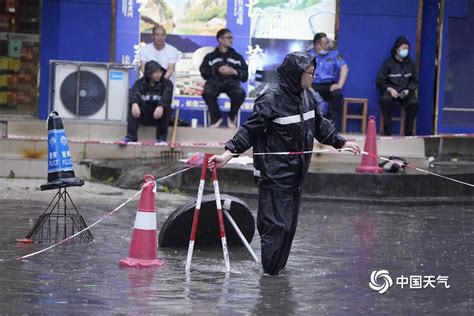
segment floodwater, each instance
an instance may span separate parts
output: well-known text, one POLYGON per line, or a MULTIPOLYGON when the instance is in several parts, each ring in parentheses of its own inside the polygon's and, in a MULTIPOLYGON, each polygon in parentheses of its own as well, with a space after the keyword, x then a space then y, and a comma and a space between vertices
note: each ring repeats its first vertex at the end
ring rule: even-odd
MULTIPOLYGON (((473 314, 474 265, 473 228, 473 206, 440 206, 408 207, 334 203, 303 203, 292 251, 286 269, 278 276, 264 276, 243 247, 230 249, 231 273, 227 275, 223 272, 222 252, 220 248, 195 250, 191 274, 187 277, 184 272, 186 249, 159 249, 158 256, 166 265, 153 269, 119 268, 118 261, 127 255, 137 202, 133 202, 92 229, 95 241, 89 244, 65 244, 23 261, 7 260, 45 248, 42 244, 18 245, 11 241, 26 234, 47 204, 43 202, 2 199, 1 203, 0 222, 1 240, 0 259, 0 314, 42 313, 47 314, 112 314, 256 314, 271 315, 280 314, 323 315, 453 313, 473 314), (435 283, 435 288, 410 289, 406 284, 403 289, 395 280, 401 276, 449 276, 447 283, 435 283), (369 288, 370 273, 375 270, 388 270, 394 284, 383 295, 369 288)), ((90 203, 83 205, 76 201, 87 222, 91 224, 122 201, 122 197, 110 197, 110 203, 90 203)), ((158 228, 168 216, 158 209, 158 228)), ((252 242, 253 249, 260 253, 259 239, 257 234, 252 242)), ((256 201, 246 200, 252 209, 256 209, 256 201)))

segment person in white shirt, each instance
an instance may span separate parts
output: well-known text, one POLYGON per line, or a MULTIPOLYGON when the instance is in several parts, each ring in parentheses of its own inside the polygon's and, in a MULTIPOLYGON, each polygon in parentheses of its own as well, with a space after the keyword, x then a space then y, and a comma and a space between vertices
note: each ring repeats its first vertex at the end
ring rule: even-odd
POLYGON ((139 50, 138 54, 138 58, 140 62, 140 73, 143 74, 144 72, 144 67, 145 63, 151 60, 158 62, 166 71, 164 78, 174 81, 172 77, 174 73, 176 64, 179 60, 180 52, 173 46, 166 43, 167 36, 166 31, 164 27, 160 25, 156 25, 153 29, 152 34, 152 43, 148 44, 139 50))

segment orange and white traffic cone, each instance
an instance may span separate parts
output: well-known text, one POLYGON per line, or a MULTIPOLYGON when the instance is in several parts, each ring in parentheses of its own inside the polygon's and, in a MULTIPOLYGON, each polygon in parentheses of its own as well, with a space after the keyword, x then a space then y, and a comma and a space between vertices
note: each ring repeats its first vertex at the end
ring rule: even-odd
POLYGON ((129 253, 128 257, 120 260, 119 265, 123 267, 150 267, 163 265, 162 261, 157 259, 157 231, 156 218, 155 199, 156 185, 154 177, 150 175, 146 175, 144 179, 145 181, 141 195, 133 230, 129 253))
POLYGON ((377 144, 375 122, 375 117, 370 115, 369 119, 365 141, 363 154, 361 164, 356 167, 356 173, 382 173, 384 168, 379 167, 378 162, 377 144))

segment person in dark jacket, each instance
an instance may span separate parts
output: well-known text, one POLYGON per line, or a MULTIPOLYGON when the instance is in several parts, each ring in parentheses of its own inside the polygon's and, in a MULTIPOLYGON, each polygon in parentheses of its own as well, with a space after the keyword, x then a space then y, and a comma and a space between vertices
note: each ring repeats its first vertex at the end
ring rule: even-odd
POLYGON ((220 29, 216 35, 219 45, 214 51, 206 55, 200 67, 201 76, 206 80, 202 96, 209 109, 211 123, 211 127, 218 127, 222 124, 222 120, 217 99, 220 93, 226 93, 230 99, 231 107, 227 121, 229 127, 235 128, 235 118, 245 98, 245 90, 240 86, 240 82, 246 82, 248 78, 248 67, 246 62, 243 57, 232 48, 233 37, 231 31, 227 29, 220 29))
POLYGON ((396 39, 391 52, 391 57, 386 60, 379 71, 376 82, 381 94, 379 102, 381 107, 383 118, 383 128, 382 135, 388 136, 391 135, 392 111, 393 107, 397 105, 402 107, 406 113, 406 120, 404 136, 413 136, 414 123, 419 107, 419 103, 416 95, 416 91, 418 87, 417 71, 413 60, 409 56, 410 43, 405 37, 401 36, 396 39))
POLYGON ((129 100, 129 108, 127 135, 120 144, 124 145, 128 142, 136 142, 138 139, 137 133, 140 125, 152 125, 156 126, 156 143, 162 145, 167 145, 166 141, 168 132, 168 127, 171 115, 171 107, 173 91, 173 85, 171 81, 163 77, 166 71, 157 61, 149 61, 145 64, 144 71, 144 76, 136 81, 130 91, 129 100))
MULTIPOLYGON (((323 117, 310 89, 314 73, 314 59, 306 53, 296 52, 287 55, 278 69, 278 80, 268 88, 256 99, 252 115, 225 146, 226 150, 224 154, 210 158, 210 169, 222 167, 232 158, 233 154, 240 154, 252 147, 255 153, 290 152, 312 151, 314 140, 338 148, 347 148, 354 153, 361 152, 357 144, 347 141, 337 133, 332 123, 323 117)), ((257 220, 257 226, 261 239, 261 252, 263 269, 266 274, 275 275, 286 265, 296 228, 301 194, 300 189, 308 170, 312 154, 254 155, 254 171, 259 191, 259 200, 257 220)))

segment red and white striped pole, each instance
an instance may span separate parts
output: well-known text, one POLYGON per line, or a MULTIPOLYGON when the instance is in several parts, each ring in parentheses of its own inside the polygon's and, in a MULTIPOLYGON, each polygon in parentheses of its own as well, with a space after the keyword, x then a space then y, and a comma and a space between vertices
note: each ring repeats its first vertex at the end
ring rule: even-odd
POLYGON ((194 246, 197 230, 201 205, 202 200, 207 169, 210 156, 209 154, 205 154, 203 163, 202 167, 201 176, 199 184, 198 193, 192 227, 191 232, 185 269, 186 273, 190 272, 192 257, 194 246))
POLYGON ((216 201, 217 214, 218 218, 218 223, 219 227, 224 259, 225 263, 225 271, 230 273, 230 264, 227 246, 225 230, 224 221, 221 202, 220 194, 217 176, 217 168, 213 168, 212 173, 212 178, 214 189, 216 201))

